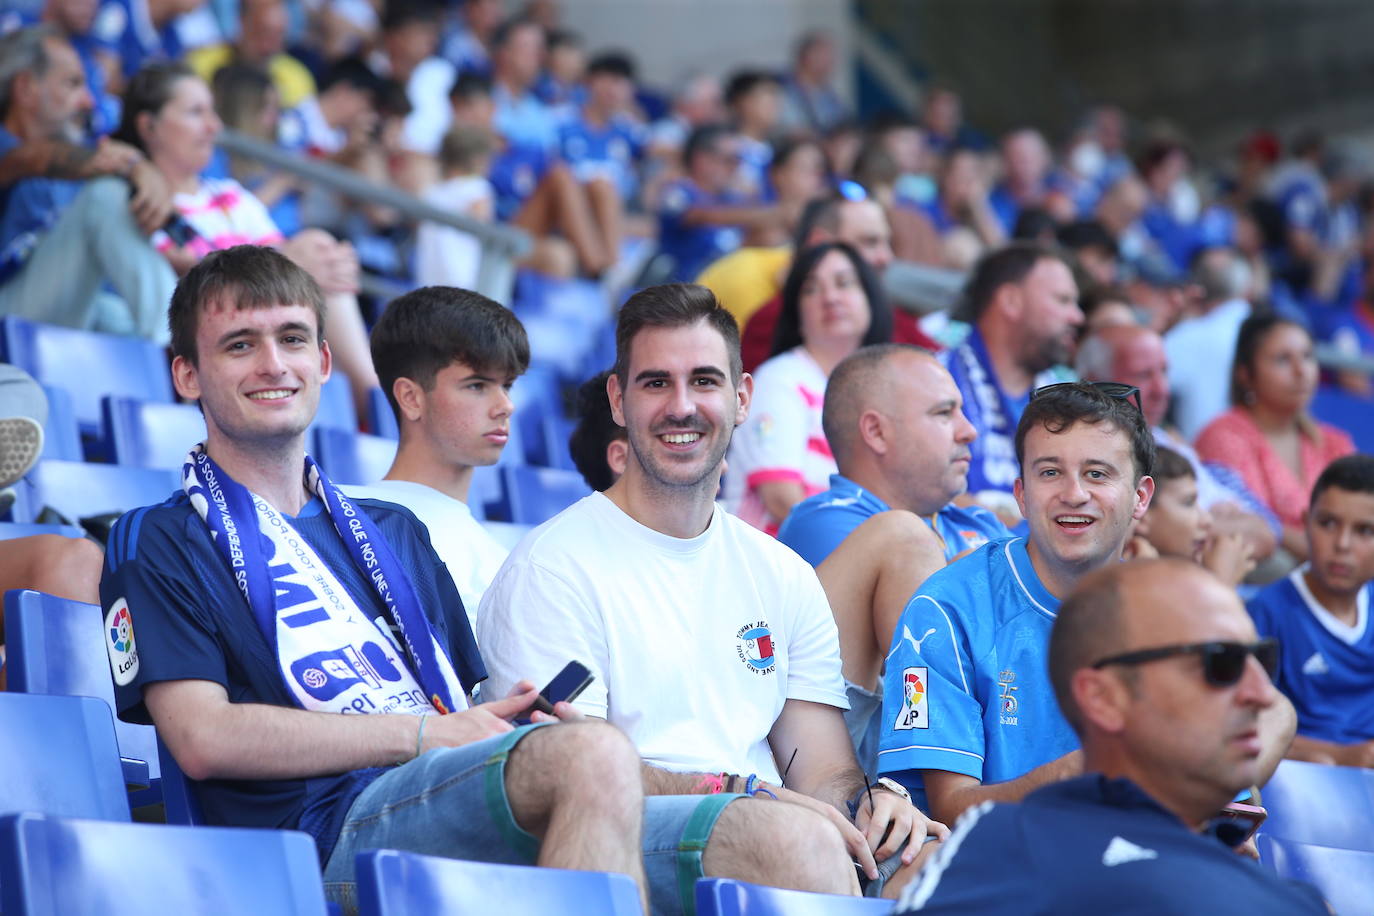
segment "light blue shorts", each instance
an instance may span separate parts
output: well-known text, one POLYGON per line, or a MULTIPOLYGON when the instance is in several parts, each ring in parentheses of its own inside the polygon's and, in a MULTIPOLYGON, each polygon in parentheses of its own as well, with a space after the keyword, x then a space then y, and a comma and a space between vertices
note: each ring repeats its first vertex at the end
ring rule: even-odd
MULTIPOLYGON (((394 848, 422 854, 502 864, 531 865, 536 863, 540 841, 517 825, 506 795, 504 770, 512 750, 537 724, 474 744, 431 751, 378 777, 353 801, 324 873, 327 894, 348 912, 356 911, 355 855, 373 848, 394 848)), ((722 809, 741 795, 720 795, 656 796, 645 798, 642 848, 653 914, 694 914, 694 885, 703 874, 702 855, 722 809)))

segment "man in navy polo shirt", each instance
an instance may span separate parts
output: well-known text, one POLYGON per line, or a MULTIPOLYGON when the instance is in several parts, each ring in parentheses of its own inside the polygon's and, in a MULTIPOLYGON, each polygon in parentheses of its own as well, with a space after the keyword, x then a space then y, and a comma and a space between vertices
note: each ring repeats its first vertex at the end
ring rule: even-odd
POLYGON ((1218 911, 1253 914, 1323 914, 1329 911, 1313 887, 1279 879, 1230 848, 1210 821, 1234 795, 1264 778, 1266 767, 1261 718, 1283 702, 1264 667, 1274 662, 1273 645, 1259 641, 1234 592, 1197 565, 1174 559, 1113 565, 1084 579, 1060 610, 1049 648, 1050 677, 1062 711, 1082 740, 1085 775, 1039 789, 1018 805, 980 804, 963 819, 942 851, 903 895, 897 912, 1008 914, 1131 912, 1179 914, 1218 911))
POLYGON ((983 544, 1011 534, 993 513, 979 507, 959 508, 950 501, 966 489, 970 446, 977 433, 962 413, 962 397, 949 374, 932 354, 911 345, 883 344, 861 348, 837 365, 827 384, 822 424, 841 472, 831 476, 831 488, 796 505, 779 530, 779 539, 816 567, 840 626, 842 656, 851 709, 845 715, 863 767, 871 773, 876 767, 878 732, 874 716, 881 701, 880 673, 901 611, 930 573, 983 544))

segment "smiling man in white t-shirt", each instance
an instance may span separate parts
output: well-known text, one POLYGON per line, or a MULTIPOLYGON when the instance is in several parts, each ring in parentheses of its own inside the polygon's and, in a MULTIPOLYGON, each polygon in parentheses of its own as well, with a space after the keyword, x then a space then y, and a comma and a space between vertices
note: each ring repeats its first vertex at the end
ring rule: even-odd
POLYGON ((875 878, 874 858, 888 860, 909 836, 912 841, 895 861, 912 862, 929 825, 899 788, 869 784, 853 755, 841 712, 846 706, 835 623, 813 569, 790 550, 714 505, 722 461, 733 431, 748 415, 753 380, 741 370, 737 325, 704 286, 672 285, 645 289, 627 301, 618 318, 616 368, 606 383, 613 415, 629 434, 626 472, 607 491, 587 497, 525 537, 490 586, 479 616, 479 635, 495 692, 525 669, 546 681, 573 659, 591 668, 596 678, 575 705, 624 729, 643 756, 646 794, 741 792, 757 796, 728 806, 720 822, 746 852, 767 862, 769 842, 745 843, 753 825, 771 819, 774 832, 815 836, 823 842, 798 874, 771 879, 839 893, 855 890, 853 874, 838 842, 875 878))

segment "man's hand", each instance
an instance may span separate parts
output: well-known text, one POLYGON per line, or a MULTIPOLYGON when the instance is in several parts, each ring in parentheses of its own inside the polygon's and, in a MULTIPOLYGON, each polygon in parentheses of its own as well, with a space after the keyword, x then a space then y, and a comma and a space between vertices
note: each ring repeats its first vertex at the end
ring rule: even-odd
POLYGON ((102 138, 81 167, 85 177, 94 177, 104 175, 130 176, 134 168, 141 162, 147 161, 139 150, 125 143, 107 138, 102 138))
POLYGON ((908 800, 880 786, 871 788, 872 804, 870 808, 870 793, 865 792, 859 804, 855 825, 863 832, 876 861, 884 861, 897 852, 908 839, 901 860, 903 865, 909 865, 920 853, 927 835, 935 835, 942 841, 948 838, 949 828, 942 823, 928 819, 908 800))
POLYGON ((803 794, 785 788, 759 783, 760 788, 765 788, 775 794, 780 802, 796 804, 810 809, 826 817, 839 832, 850 855, 860 866, 870 879, 876 879, 878 875, 876 863, 868 841, 864 834, 835 807, 803 794))
POLYGON ((130 210, 141 231, 149 236, 164 225, 172 212, 172 194, 161 172, 147 160, 139 159, 127 173, 133 191, 130 201, 130 210))
MULTIPOLYGON (((529 710, 539 692, 532 682, 523 680, 516 683, 506 697, 442 716, 435 717, 424 733, 420 753, 432 748, 461 746, 510 732, 514 729, 511 720, 529 710)), ((535 712, 534 721, 554 721, 553 717, 535 712)))
POLYGON ((317 229, 307 229, 294 236, 282 245, 282 252, 311 275, 327 294, 352 293, 357 292, 359 268, 357 256, 351 244, 339 242, 327 233, 317 229))
POLYGON ((1201 563, 1207 569, 1227 584, 1233 586, 1238 585, 1256 566, 1253 547, 1238 533, 1217 534, 1208 539, 1202 551, 1201 563))

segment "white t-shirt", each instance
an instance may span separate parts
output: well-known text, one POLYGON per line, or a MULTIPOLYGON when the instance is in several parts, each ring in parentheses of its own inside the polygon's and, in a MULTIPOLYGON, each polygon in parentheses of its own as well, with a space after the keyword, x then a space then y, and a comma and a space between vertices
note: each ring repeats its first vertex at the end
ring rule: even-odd
POLYGON ((637 523, 602 493, 593 493, 531 532, 512 553, 487 592, 479 617, 479 640, 490 676, 483 689, 487 696, 503 696, 520 677, 544 685, 572 659, 589 666, 596 678, 575 704, 587 714, 605 718, 628 734, 645 760, 668 770, 753 773, 776 784, 779 774, 766 738, 789 698, 847 708, 836 625, 815 571, 792 551, 716 507, 708 529, 693 539, 673 538, 637 523))
POLYGON ((445 564, 458 590, 474 634, 477 630, 477 612, 485 591, 505 561, 508 551, 487 533, 473 516, 468 505, 428 486, 410 481, 384 480, 366 486, 341 486, 345 494, 357 498, 371 498, 391 502, 409 509, 429 531, 432 546, 445 564))
POLYGON ((800 346, 765 361, 754 374, 754 395, 747 420, 734 434, 728 457, 726 481, 726 503, 735 514, 754 526, 775 534, 782 520, 767 513, 756 489, 761 483, 778 480, 801 482, 808 497, 829 489, 829 476, 839 472, 822 428, 822 409, 827 377, 805 349, 800 346))
MULTIPOLYGON (((422 221, 417 232, 415 277, 419 286, 448 286, 466 289, 475 288, 481 257, 481 243, 472 235, 450 226, 422 221)), ((464 176, 447 180, 427 190, 423 196, 424 202, 451 212, 471 214, 473 205, 483 200, 492 201, 494 196, 491 184, 483 176, 464 176)))

